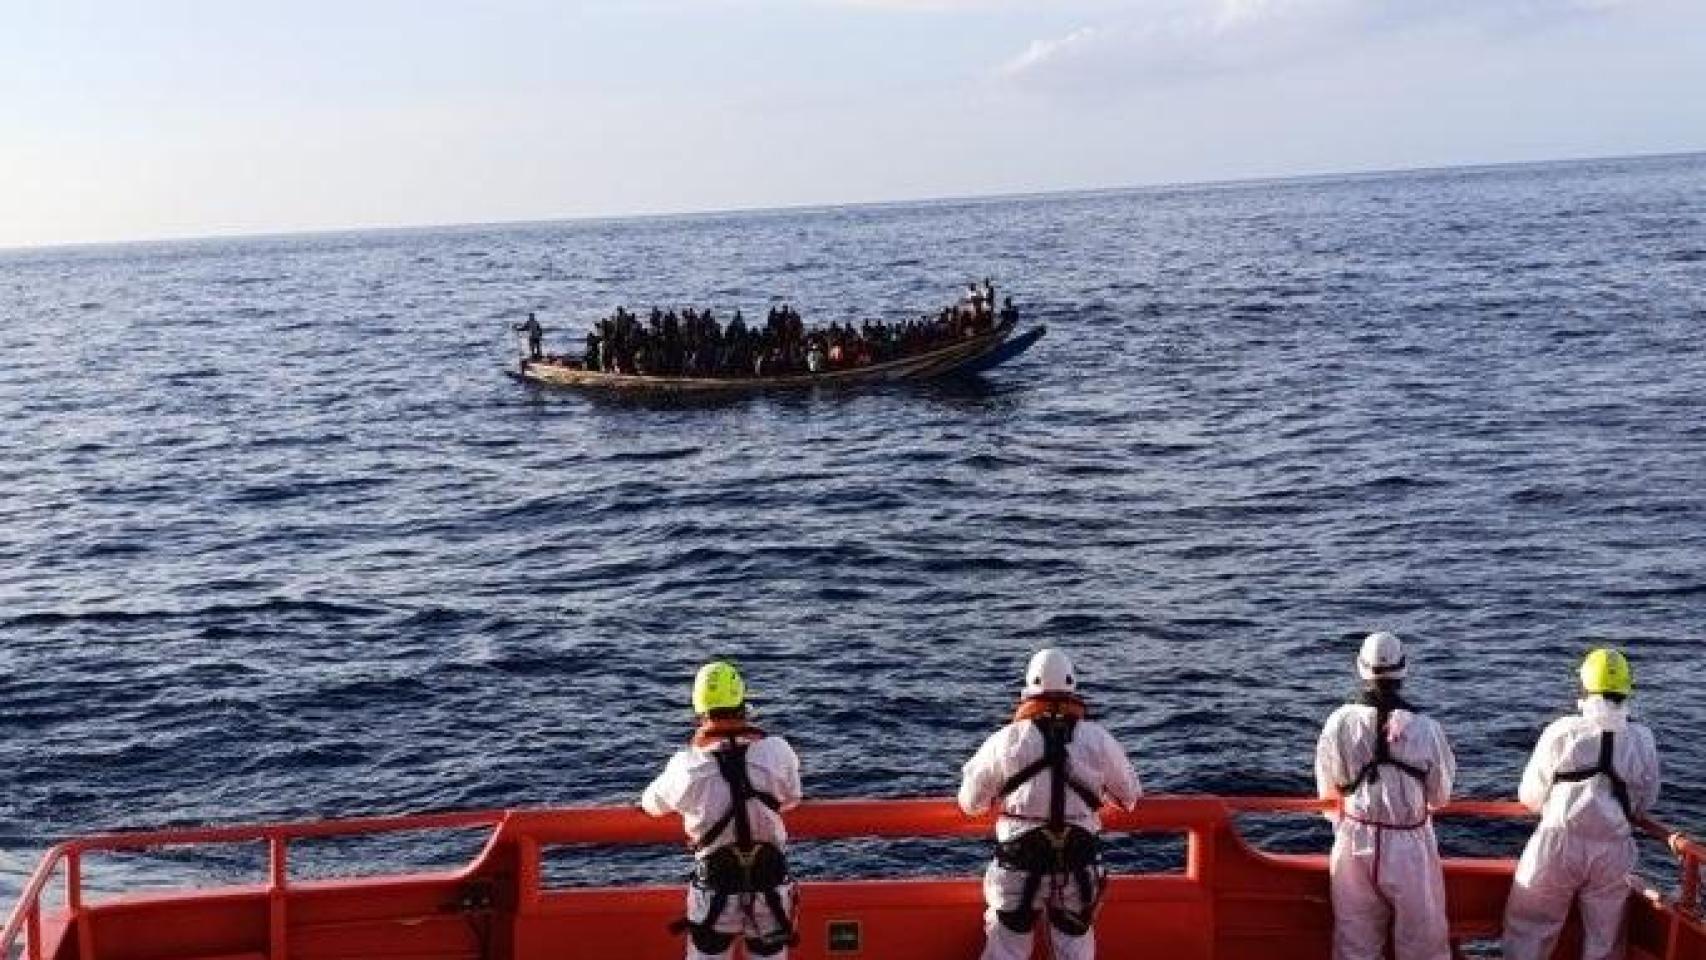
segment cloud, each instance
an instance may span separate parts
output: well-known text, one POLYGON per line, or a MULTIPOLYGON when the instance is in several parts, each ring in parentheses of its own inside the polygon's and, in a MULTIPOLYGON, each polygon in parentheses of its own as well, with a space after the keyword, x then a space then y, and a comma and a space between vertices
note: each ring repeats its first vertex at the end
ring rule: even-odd
POLYGON ((1008 78, 1050 80, 1065 74, 1086 74, 1101 78, 1111 75, 1137 75, 1166 78, 1218 73, 1265 66, 1280 57, 1301 54, 1342 33, 1358 18, 1359 0, 1178 0, 1150 3, 1141 15, 1126 15, 1076 29, 1061 37, 1036 40, 1003 64, 999 71, 1008 78))
POLYGON ((1044 0, 826 0, 833 5, 878 8, 905 11, 919 11, 924 12, 1008 9, 1045 6, 1044 0))
POLYGON ((1098 40, 1099 30, 1094 27, 1083 27, 1057 39, 1035 40, 1021 53, 1002 66, 1002 72, 1009 75, 1017 75, 1047 67, 1049 63, 1063 57, 1070 58, 1079 55, 1080 48, 1089 45, 1093 46, 1098 40))
POLYGON ((1142 0, 1126 4, 1101 22, 1081 26, 1065 34, 1036 40, 1002 63, 998 73, 1012 80, 1043 85, 1128 78, 1167 80, 1267 68, 1416 27, 1444 22, 1465 23, 1495 35, 1531 32, 1584 16, 1605 15, 1640 0, 1295 0, 1142 0))
MULTIPOLYGON (((945 14, 1037 14, 1049 16, 1082 14, 1127 13, 1155 5, 1158 0, 812 0, 820 6, 861 8, 898 13, 945 14)), ((755 0, 755 2, 796 3, 800 0, 755 0)))

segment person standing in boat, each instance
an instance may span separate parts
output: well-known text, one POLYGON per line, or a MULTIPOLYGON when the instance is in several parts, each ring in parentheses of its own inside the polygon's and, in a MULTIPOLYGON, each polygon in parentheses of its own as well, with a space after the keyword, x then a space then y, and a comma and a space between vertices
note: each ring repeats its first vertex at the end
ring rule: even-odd
POLYGON ((961 317, 969 324, 981 313, 983 292, 977 282, 968 283, 967 288, 962 300, 961 317))
POLYGON ((514 331, 519 332, 524 332, 527 336, 529 359, 535 361, 542 360, 542 347, 543 329, 533 312, 529 312, 526 322, 514 325, 514 331))
POLYGON ((639 805, 652 817, 680 814, 696 861, 687 894, 687 913, 673 928, 688 935, 687 960, 722 960, 729 957, 736 937, 743 937, 748 955, 769 960, 786 960, 788 949, 796 940, 794 921, 795 892, 784 853, 788 838, 781 813, 798 805, 802 796, 799 762, 789 743, 779 736, 769 736, 749 722, 744 681, 734 665, 719 660, 704 665, 696 675, 691 696, 698 727, 689 744, 672 756, 661 775, 644 790, 639 805))
POLYGON ((1607 960, 1624 957, 1624 923, 1637 856, 1632 824, 1655 804, 1660 790, 1660 765, 1651 729, 1629 719, 1629 698, 1633 692, 1633 672, 1624 654, 1609 648, 1591 652, 1581 665, 1579 713, 1556 720, 1542 734, 1522 778, 1518 797, 1527 808, 1541 815, 1541 822, 1524 850, 1506 906, 1503 943, 1504 960, 1549 960, 1572 904, 1579 904, 1583 935, 1581 960, 1607 960))
POLYGON ((1408 666, 1399 637, 1386 631, 1367 636, 1355 662, 1364 687, 1359 697, 1330 715, 1318 740, 1315 767, 1319 796, 1339 803, 1328 815, 1335 823, 1335 840, 1329 863, 1331 897, 1335 920, 1333 960, 1381 960, 1390 929, 1398 960, 1451 960, 1443 875, 1430 813, 1450 800, 1455 774, 1455 758, 1441 726, 1405 701, 1400 691, 1408 666))
POLYGON ((586 335, 583 362, 583 368, 590 371, 600 370, 600 350, 601 340, 596 330, 589 330, 586 335))
POLYGON ((1063 651, 1045 648, 1030 659, 1014 721, 988 738, 964 767, 958 802, 965 814, 976 816, 998 805, 996 854, 984 877, 986 939, 981 960, 1026 960, 1031 954, 1034 929, 1041 911, 1056 960, 1090 960, 1094 955, 1093 921, 1107 879, 1100 855, 1098 810, 1105 800, 1128 811, 1142 794, 1138 778, 1123 748, 1102 726, 1088 718, 1071 661, 1063 651))

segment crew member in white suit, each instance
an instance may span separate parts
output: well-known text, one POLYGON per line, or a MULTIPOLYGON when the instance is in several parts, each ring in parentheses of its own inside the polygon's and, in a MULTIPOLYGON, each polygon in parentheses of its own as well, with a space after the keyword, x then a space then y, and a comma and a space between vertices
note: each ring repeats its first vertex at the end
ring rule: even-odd
POLYGON ((1572 902, 1579 903, 1583 930, 1582 960, 1620 960, 1624 955, 1624 920, 1631 891, 1630 880, 1637 856, 1631 821, 1649 811, 1660 791, 1660 767, 1652 731, 1630 719, 1628 699, 1633 693, 1633 672, 1623 653, 1602 648, 1589 653, 1579 671, 1582 693, 1578 714, 1557 719, 1541 735, 1518 790, 1521 802, 1543 818, 1523 852, 1505 912, 1504 960, 1549 960, 1572 902))
POLYGON ((1055 960, 1090 960, 1094 956, 1093 919, 1107 879, 1099 852, 1100 808, 1105 801, 1129 811, 1142 793, 1138 778, 1121 745, 1099 724, 1089 718, 1070 659, 1060 650, 1044 649, 1031 658, 1014 720, 988 738, 964 767, 958 802, 967 815, 979 815, 998 805, 996 854, 984 877, 986 942, 981 960, 1028 960, 1039 911, 1045 916, 1055 960))
POLYGON ((736 937, 744 937, 748 955, 766 960, 784 960, 795 938, 795 891, 784 853, 788 838, 781 813, 798 805, 802 794, 798 758, 782 737, 767 735, 748 721, 744 680, 733 665, 718 660, 702 667, 694 681, 693 702, 699 725, 690 743, 672 756, 661 775, 646 788, 639 803, 650 816, 680 815, 695 858, 695 871, 688 889, 686 914, 674 928, 689 935, 687 960, 727 960, 736 937))
POLYGON ((1408 667, 1399 637, 1380 631, 1367 637, 1355 662, 1364 687, 1358 699, 1337 709, 1328 719, 1318 740, 1315 765, 1319 796, 1340 801, 1329 817, 1335 821, 1335 839, 1330 860, 1330 888, 1335 920, 1333 960, 1382 960, 1389 929, 1396 949, 1396 960, 1451 960, 1443 875, 1430 813, 1450 801, 1455 773, 1455 758, 1440 724, 1409 705, 1399 693, 1408 667))

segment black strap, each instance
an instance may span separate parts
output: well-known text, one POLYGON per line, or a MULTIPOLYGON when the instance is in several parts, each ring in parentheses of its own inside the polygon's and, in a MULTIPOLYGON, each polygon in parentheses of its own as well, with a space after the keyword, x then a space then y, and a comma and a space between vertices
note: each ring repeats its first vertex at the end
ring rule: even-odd
POLYGON ((729 747, 714 754, 720 771, 729 786, 731 797, 731 807, 737 848, 743 851, 752 848, 753 840, 748 801, 753 792, 746 770, 746 749, 744 744, 731 743, 729 747))
POLYGON ((1071 789, 1092 812, 1101 806, 1100 794, 1072 776, 1067 748, 1075 732, 1076 718, 1045 715, 1032 721, 1044 739, 1044 752, 1042 757, 1009 776, 999 788, 999 795, 1005 797, 1046 770, 1051 773, 1049 813, 1046 823, 1051 829, 1058 830, 1066 826, 1065 808, 1066 790, 1071 789))
POLYGON ((1013 912, 1026 916, 1030 916, 1035 908, 1035 901, 1040 890, 1045 873, 1038 871, 1031 871, 1025 876, 1021 890, 1019 900, 1013 912))
POLYGON ((1401 658, 1394 664, 1382 665, 1362 664, 1375 678, 1387 677, 1405 670, 1407 665, 1407 656, 1401 658))
MULTIPOLYGON (((1076 718, 1064 716, 1045 716, 1032 720, 1044 740, 1043 756, 1005 779, 998 792, 1003 798, 1047 769, 1051 775, 1048 818, 1043 829, 1053 838, 1063 841, 1067 827, 1065 811, 1066 791, 1070 788, 1092 812, 1100 807, 1101 797, 1098 793, 1070 775, 1070 760, 1067 748, 1075 733, 1076 718)), ((1045 874, 1053 871, 1034 867, 1027 871, 1015 909, 1008 913, 1028 917, 1035 908, 1035 901, 1045 874)), ((1083 886, 1089 874, 1081 869, 1077 880, 1081 886, 1087 911, 1090 903, 1089 888, 1083 886)))
MULTIPOLYGON (((751 784, 746 765, 747 745, 730 736, 724 746, 711 753, 729 789, 731 804, 729 809, 704 832, 693 848, 698 851, 708 848, 732 825, 735 833, 735 847, 742 869, 750 872, 755 853, 761 845, 754 840, 748 805, 752 800, 757 800, 773 811, 780 811, 780 802, 773 794, 758 790, 751 784)), ((797 935, 778 888, 771 886, 757 891, 777 920, 780 935, 790 943, 797 942, 797 935)), ((725 890, 714 890, 704 917, 696 924, 681 920, 671 930, 688 929, 714 933, 715 925, 729 904, 730 894, 725 890)))
POLYGON ((772 887, 763 891, 762 895, 777 924, 777 936, 791 946, 799 944, 799 936, 787 907, 778 888, 772 887))
POLYGON ((1048 723, 1043 729, 1045 744, 1045 755, 1048 759, 1051 776, 1048 821, 1049 828, 1058 830, 1065 825, 1066 787, 1068 780, 1068 769, 1067 744, 1073 732, 1062 723, 1048 723))
POLYGON ((1076 911, 1069 911, 1062 907, 1058 908, 1051 906, 1048 911, 1050 924, 1057 930, 1070 936, 1076 937, 1087 935, 1094 922, 1105 887, 1097 865, 1092 863, 1081 866, 1072 874, 1080 895, 1080 908, 1076 911))
POLYGON ((780 803, 774 795, 754 788, 747 774, 746 757, 747 746, 731 738, 726 746, 713 752, 712 756, 729 787, 731 807, 703 833, 695 846, 696 851, 708 848, 732 825, 735 829, 736 847, 745 853, 754 846, 747 803, 755 799, 774 811, 780 811, 780 803))
POLYGON ((727 906, 730 897, 727 893, 719 891, 713 893, 704 917, 696 925, 707 931, 715 931, 716 925, 727 906))
POLYGON ((1380 767, 1389 765, 1425 785, 1429 773, 1427 769, 1412 765, 1396 758, 1391 753, 1388 730, 1390 717, 1393 706, 1392 702, 1383 701, 1375 704, 1377 719, 1373 757, 1362 766, 1352 780, 1339 786, 1340 796, 1350 796, 1363 785, 1377 783, 1380 767))
POLYGON ((1598 758, 1594 767, 1556 773, 1553 778, 1555 782, 1579 782, 1602 776, 1610 783, 1613 795, 1628 820, 1633 822, 1635 818, 1627 784, 1617 772, 1614 763, 1615 733, 1607 730, 1601 733, 1598 758))
POLYGON ((1078 887, 1080 895, 1080 907, 1087 921, 1093 915, 1100 895, 1093 865, 1086 865, 1081 867, 1074 872, 1074 879, 1078 887))
POLYGON ((727 892, 717 891, 713 893, 704 916, 696 923, 684 916, 676 919, 667 925, 667 929, 674 935, 678 936, 684 933, 715 934, 715 926, 727 906, 730 896, 727 892))

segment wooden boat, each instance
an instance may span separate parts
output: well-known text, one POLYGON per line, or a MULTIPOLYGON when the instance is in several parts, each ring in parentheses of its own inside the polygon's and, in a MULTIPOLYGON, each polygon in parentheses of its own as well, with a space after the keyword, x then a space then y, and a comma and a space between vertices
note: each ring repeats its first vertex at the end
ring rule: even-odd
POLYGON ((717 392, 797 389, 817 387, 834 388, 906 381, 920 381, 981 372, 1017 356, 1043 336, 1047 327, 1037 326, 1016 337, 1012 336, 1018 325, 1016 320, 997 325, 992 331, 935 349, 882 363, 828 370, 820 373, 759 377, 693 377, 620 374, 586 369, 573 359, 521 360, 517 377, 525 381, 556 386, 610 390, 678 392, 717 392))
MULTIPOLYGON (((481 812, 107 835, 72 840, 52 848, 29 878, 0 938, 0 959, 50 960, 679 960, 684 944, 666 928, 682 911, 681 869, 660 869, 657 884, 568 885, 544 868, 567 854, 579 859, 581 876, 611 876, 599 860, 636 845, 681 847, 680 822, 650 819, 631 806, 481 812), (303 848, 339 838, 371 843, 380 834, 480 830, 481 851, 459 869, 300 880, 303 848), (195 847, 230 850, 235 843, 264 849, 264 873, 250 883, 195 889, 113 891, 88 875, 91 859, 112 863, 115 854, 195 847)), ((1176 796, 1146 798, 1134 812, 1102 811, 1112 845, 1123 844, 1122 833, 1182 837, 1184 862, 1171 872, 1115 873, 1097 924, 1098 952, 1111 960, 1327 960, 1332 928, 1326 856, 1274 854, 1252 847, 1236 829, 1237 814, 1319 816, 1324 802, 1303 798, 1176 796)), ((977 876, 803 880, 797 957, 815 960, 961 960, 979 952, 983 903, 977 876)), ((1701 918, 1699 882, 1706 847, 1649 819, 1639 829, 1666 845, 1682 869, 1675 896, 1642 881, 1630 891, 1628 934, 1630 960, 1706 960, 1706 922, 1701 918)), ((965 818, 948 799, 815 801, 787 814, 790 835, 804 843, 855 838, 988 837, 992 821, 965 818)), ((1497 937, 1516 862, 1507 858, 1447 858, 1444 866, 1454 955, 1497 937)), ((1463 802, 1440 815, 1488 820, 1527 816, 1511 802, 1463 802)), ((1572 918, 1553 960, 1579 956, 1579 928, 1572 918)))

